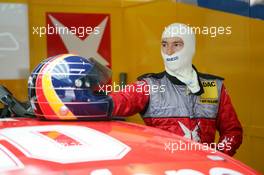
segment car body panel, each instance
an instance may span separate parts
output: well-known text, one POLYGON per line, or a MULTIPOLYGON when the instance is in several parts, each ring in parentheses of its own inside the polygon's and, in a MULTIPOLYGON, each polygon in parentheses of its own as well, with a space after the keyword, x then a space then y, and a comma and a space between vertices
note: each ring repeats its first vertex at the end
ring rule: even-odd
POLYGON ((164 174, 168 175, 179 174, 207 174, 218 175, 226 173, 233 174, 259 174, 256 171, 236 160, 222 153, 204 148, 199 150, 194 147, 188 149, 187 146, 196 143, 187 139, 165 131, 151 127, 120 121, 42 121, 35 119, 20 118, 18 119, 7 119, 0 121, 0 160, 2 160, 0 167, 0 173, 11 175, 22 174, 93 174, 134 174, 164 174), (180 150, 179 144, 186 145, 185 149, 180 150))

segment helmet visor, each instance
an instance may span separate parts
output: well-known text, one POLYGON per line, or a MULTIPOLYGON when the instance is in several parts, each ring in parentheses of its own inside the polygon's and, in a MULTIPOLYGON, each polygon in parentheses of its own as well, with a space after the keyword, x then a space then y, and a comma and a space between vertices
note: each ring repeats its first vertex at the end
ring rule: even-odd
POLYGON ((76 87, 80 87, 82 86, 90 88, 94 91, 96 91, 99 87, 100 86, 104 85, 110 82, 112 73, 110 69, 108 67, 101 64, 93 58, 89 58, 89 60, 92 64, 92 68, 88 71, 84 73, 86 75, 82 77, 81 77, 75 81, 75 85, 76 87))

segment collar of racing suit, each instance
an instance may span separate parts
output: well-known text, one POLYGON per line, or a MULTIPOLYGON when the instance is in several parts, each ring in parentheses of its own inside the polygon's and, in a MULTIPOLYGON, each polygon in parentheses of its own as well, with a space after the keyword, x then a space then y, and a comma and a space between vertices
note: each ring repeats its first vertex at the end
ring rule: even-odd
MULTIPOLYGON (((177 78, 169 74, 165 71, 162 72, 158 73, 147 73, 142 75, 137 78, 138 81, 140 81, 144 79, 144 78, 151 77, 156 79, 160 79, 164 77, 165 76, 167 77, 172 84, 181 85, 187 86, 186 85, 185 83, 181 81, 177 78)), ((204 93, 204 90, 202 84, 200 80, 200 74, 202 73, 198 73, 198 72, 194 65, 192 65, 193 69, 195 70, 197 74, 197 78, 199 83, 200 89, 198 92, 194 93, 193 94, 198 96, 204 93)))

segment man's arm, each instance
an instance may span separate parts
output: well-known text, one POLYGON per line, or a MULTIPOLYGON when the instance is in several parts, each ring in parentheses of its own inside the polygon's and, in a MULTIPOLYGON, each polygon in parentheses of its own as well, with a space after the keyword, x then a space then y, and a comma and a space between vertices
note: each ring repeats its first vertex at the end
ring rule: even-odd
POLYGON ((149 91, 147 83, 144 81, 138 81, 134 83, 127 85, 126 86, 122 91, 117 92, 113 92, 109 94, 113 101, 113 107, 112 116, 128 116, 133 115, 144 110, 149 100, 149 91))
POLYGON ((228 94, 224 85, 223 86, 221 92, 220 102, 216 126, 218 131, 219 131, 220 137, 219 141, 218 146, 219 151, 223 152, 231 156, 233 156, 236 152, 236 148, 237 150, 242 142, 243 132, 243 131, 240 123, 237 117, 237 115, 235 111, 231 102, 230 96, 228 94))

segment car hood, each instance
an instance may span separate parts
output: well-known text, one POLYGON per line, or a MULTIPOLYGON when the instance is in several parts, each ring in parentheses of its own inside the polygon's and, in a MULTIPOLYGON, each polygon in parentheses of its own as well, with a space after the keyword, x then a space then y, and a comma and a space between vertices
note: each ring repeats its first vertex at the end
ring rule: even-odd
POLYGON ((119 121, 42 121, 35 119, 29 119, 25 118, 15 119, 5 119, 0 121, 0 160, 2 160, 0 167, 0 172, 7 174, 88 174, 96 175, 99 174, 123 174, 140 175, 153 174, 180 175, 191 174, 195 175, 206 174, 215 175, 228 174, 232 175, 249 174, 258 174, 256 171, 236 160, 224 154, 192 141, 168 132, 158 129, 141 125, 119 121))

